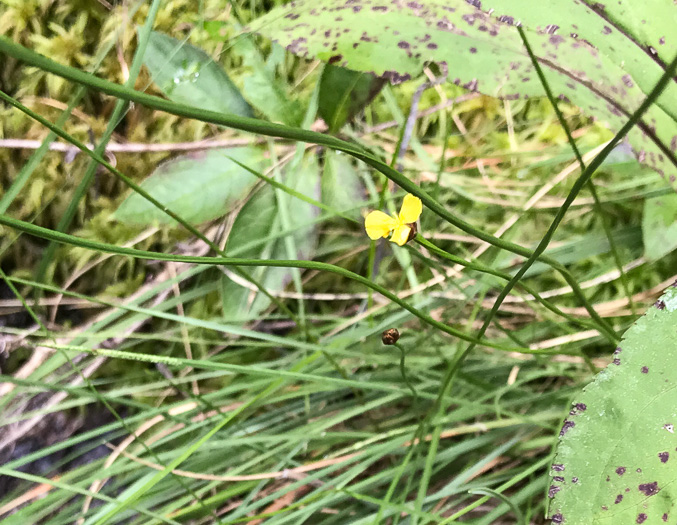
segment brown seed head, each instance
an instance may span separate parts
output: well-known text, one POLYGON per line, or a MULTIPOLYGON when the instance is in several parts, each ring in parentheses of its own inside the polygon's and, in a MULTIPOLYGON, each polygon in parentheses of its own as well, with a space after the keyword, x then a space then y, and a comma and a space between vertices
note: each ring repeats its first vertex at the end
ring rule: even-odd
POLYGON ((382 334, 382 343, 385 345, 394 345, 398 340, 400 336, 398 330, 394 328, 386 329, 382 334))

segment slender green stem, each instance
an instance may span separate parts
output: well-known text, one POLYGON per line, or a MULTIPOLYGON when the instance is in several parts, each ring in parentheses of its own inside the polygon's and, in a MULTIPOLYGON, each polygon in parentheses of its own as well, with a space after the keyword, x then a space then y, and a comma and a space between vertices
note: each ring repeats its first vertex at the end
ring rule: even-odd
POLYGON ((240 266, 253 267, 260 266, 294 268, 302 268, 330 272, 355 281, 374 290, 428 324, 454 337, 477 344, 506 351, 515 351, 525 353, 538 354, 543 352, 502 345, 486 341, 481 341, 470 335, 434 319, 430 316, 414 307, 391 292, 360 275, 340 267, 326 263, 302 260, 270 260, 244 259, 229 257, 209 257, 176 255, 146 251, 93 241, 48 229, 9 217, 5 215, 0 215, 0 224, 16 229, 37 237, 56 242, 75 245, 84 248, 105 252, 151 260, 181 262, 193 264, 204 264, 226 266, 240 266))
POLYGON ((514 514, 518 525, 528 525, 528 523, 526 522, 523 514, 517 505, 505 495, 499 492, 492 489, 486 487, 482 487, 468 491, 469 494, 487 496, 496 498, 504 502, 510 507, 514 514))
MULTIPOLYGON (((553 93, 535 54, 534 54, 522 27, 517 27, 518 31, 525 47, 547 96, 564 131, 582 172, 586 170, 586 165, 574 139, 568 124, 561 111, 558 103, 553 93)), ((593 198, 594 203, 594 207, 599 216, 606 236, 608 240, 611 252, 620 274, 620 280, 629 303, 633 315, 636 315, 636 311, 629 285, 627 276, 624 270, 616 242, 613 236, 604 211, 602 204, 595 186, 592 180, 589 180, 587 184, 593 198)))
MULTIPOLYGON (((162 2, 158 0, 154 0, 151 4, 144 24, 139 32, 139 41, 131 65, 128 78, 125 83, 125 87, 131 89, 135 84, 143 63, 144 56, 151 33, 152 28, 162 2)), ((88 190, 94 178, 98 165, 96 161, 90 161, 83 176, 72 195, 65 210, 62 214, 56 227, 58 231, 66 231, 74 218, 80 202, 88 190)), ((94 150, 98 156, 104 155, 106 147, 116 128, 127 110, 128 102, 121 99, 117 99, 107 126, 94 150)), ((43 281, 48 267, 54 259, 54 253, 57 245, 51 243, 44 251, 36 272, 36 281, 43 281)))
MULTIPOLYGON (((677 55, 669 65, 664 73, 643 102, 608 144, 593 160, 581 174, 574 184, 563 204, 559 209, 551 225, 533 253, 500 293, 478 333, 478 338, 482 338, 505 298, 547 247, 561 221, 578 194, 591 178, 596 171, 619 142, 641 118, 662 92, 677 70, 677 55)), ((448 370, 443 380, 437 402, 433 408, 438 420, 444 412, 444 400, 449 394, 456 373, 462 363, 475 346, 472 342, 466 349, 457 353, 448 370)), ((430 480, 434 459, 436 455, 441 433, 441 428, 438 424, 435 428, 419 490, 417 501, 417 510, 421 509, 430 480)))
POLYGON ((413 385, 407 377, 405 363, 406 351, 400 343, 397 342, 393 345, 400 350, 401 355, 400 362, 400 370, 403 380, 412 393, 414 406, 416 406, 418 401, 418 395, 413 385))
MULTIPOLYGON (((513 277, 510 274, 493 268, 478 261, 468 261, 460 257, 454 255, 436 246, 426 239, 419 233, 414 240, 435 254, 443 258, 466 267, 472 269, 495 276, 508 281, 513 277)), ((611 343, 616 344, 619 340, 615 333, 607 330, 605 326, 600 326, 584 319, 577 318, 560 310, 556 305, 541 297, 539 293, 531 286, 521 282, 520 286, 538 302, 551 312, 587 329, 598 329, 611 343)))
MULTIPOLYGON (((175 220, 191 233, 204 242, 217 253, 226 256, 220 247, 187 221, 164 205, 105 160, 96 150, 91 150, 84 144, 16 100, 0 90, 0 98, 42 124, 56 134, 72 144, 105 168, 121 180, 134 191, 149 202, 175 220)), ((239 268, 232 268, 234 272, 250 282, 295 322, 300 325, 296 316, 284 303, 268 292, 264 286, 239 268)))
MULTIPOLYGON (((533 254, 531 250, 492 235, 468 223, 448 210, 407 177, 381 161, 362 147, 334 137, 306 130, 249 118, 195 108, 136 91, 102 79, 74 68, 57 63, 4 37, 0 37, 0 51, 22 62, 118 98, 138 103, 150 108, 185 117, 267 136, 273 136, 321 145, 347 153, 373 167, 407 191, 419 197, 430 210, 454 226, 494 246, 528 258, 533 254)), ((576 280, 560 262, 539 253, 538 259, 558 271, 572 288, 573 292, 600 326, 609 324, 598 315, 581 290, 576 280)))

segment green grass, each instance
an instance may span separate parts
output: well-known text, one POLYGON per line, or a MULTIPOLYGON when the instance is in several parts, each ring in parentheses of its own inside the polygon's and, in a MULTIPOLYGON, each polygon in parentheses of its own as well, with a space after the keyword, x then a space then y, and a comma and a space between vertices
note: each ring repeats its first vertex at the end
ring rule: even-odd
MULTIPOLYGON (((483 97, 469 98, 418 119, 399 172, 392 167, 418 80, 385 88, 339 137, 312 132, 320 67, 253 40, 288 93, 306 109, 305 130, 192 108, 164 99, 141 64, 150 27, 204 48, 239 85, 248 67, 229 45, 211 38, 204 21, 230 21, 237 14, 216 1, 131 4, 108 11, 102 4, 16 3, 0 10, 0 33, 56 61, 48 62, 2 40, 0 57, 13 56, 0 83, 5 106, 0 113, 1 136, 45 141, 35 150, 0 148, 1 360, 0 511, 6 523, 280 523, 516 523, 544 523, 549 464, 570 400, 609 360, 618 337, 658 296, 657 286, 673 276, 674 254, 650 263, 643 258, 641 223, 644 199, 669 192, 661 178, 618 149, 602 165, 588 157, 584 178, 558 117, 547 100, 503 102, 483 97), (104 153, 106 144, 192 143, 206 139, 248 139, 278 163, 269 171, 252 170, 260 184, 211 223, 193 226, 171 211, 178 226, 136 228, 110 217, 131 190, 151 200, 140 185, 158 164, 178 153, 104 153), (419 193, 424 202, 419 241, 400 249, 385 241, 371 245, 362 228, 362 214, 374 208, 397 209, 406 190, 419 193), (360 192, 346 203, 321 190, 329 150, 342 151, 341 181, 351 181, 360 192), (270 228, 235 221, 268 185, 278 214, 270 228), (300 170, 304 157, 317 160, 306 187, 292 186, 289 174, 300 170), (46 147, 56 137, 85 151, 74 158, 46 147), (394 327, 401 332, 400 349, 382 345, 381 331, 394 327), (225 242, 229 235, 248 239, 237 247, 225 242), (305 205, 313 212, 299 220, 295 213, 305 205), (550 183, 553 187, 529 204, 529 199, 550 183), (397 124, 374 132, 375 125, 393 120, 397 124)), ((560 108, 583 156, 613 138, 609 132, 568 106, 560 108)), ((461 89, 446 84, 423 92, 419 111, 464 94, 461 89)), ((263 2, 240 2, 237 15, 245 21, 263 13, 263 2)))

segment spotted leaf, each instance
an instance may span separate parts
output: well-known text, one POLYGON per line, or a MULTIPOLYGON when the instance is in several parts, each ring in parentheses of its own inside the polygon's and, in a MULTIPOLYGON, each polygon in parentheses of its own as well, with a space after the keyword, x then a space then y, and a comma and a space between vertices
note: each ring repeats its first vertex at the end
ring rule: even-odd
MULTIPOLYGON (((520 21, 556 95, 579 106, 583 111, 608 125, 611 130, 618 130, 641 103, 664 69, 664 58, 671 59, 670 50, 674 45, 672 33, 666 33, 660 54, 653 46, 653 37, 644 36, 641 20, 636 21, 638 7, 629 7, 627 0, 607 11, 600 3, 588 4, 574 0, 535 2, 527 0, 497 1, 495 10, 488 2, 456 0, 300 0, 278 8, 253 23, 250 27, 280 43, 293 53, 399 82, 418 76, 428 61, 447 66, 449 80, 470 90, 507 99, 543 96, 544 91, 513 23, 520 21)), ((677 189, 677 86, 672 84, 627 137, 639 161, 658 171, 677 189)), ((664 1, 659 13, 667 20, 676 20, 677 6, 664 1)), ((664 22, 656 22, 663 31, 664 22)))
POLYGON ((611 364, 575 399, 571 409, 561 428, 557 454, 551 467, 548 494, 550 499, 549 516, 553 524, 579 525, 660 524, 677 522, 677 412, 676 408, 677 370, 677 281, 634 326, 628 330, 614 354, 611 364))

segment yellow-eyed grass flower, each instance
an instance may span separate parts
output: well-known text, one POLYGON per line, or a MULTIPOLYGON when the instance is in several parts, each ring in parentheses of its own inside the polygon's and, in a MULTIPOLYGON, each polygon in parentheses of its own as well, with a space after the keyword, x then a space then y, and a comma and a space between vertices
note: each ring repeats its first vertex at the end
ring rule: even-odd
POLYGON ((366 232, 370 239, 374 240, 387 237, 392 233, 390 240, 401 246, 407 243, 416 233, 416 223, 422 212, 422 203, 420 199, 411 194, 407 194, 404 198, 402 206, 397 216, 392 216, 380 211, 373 211, 368 214, 365 220, 365 226, 366 232))

